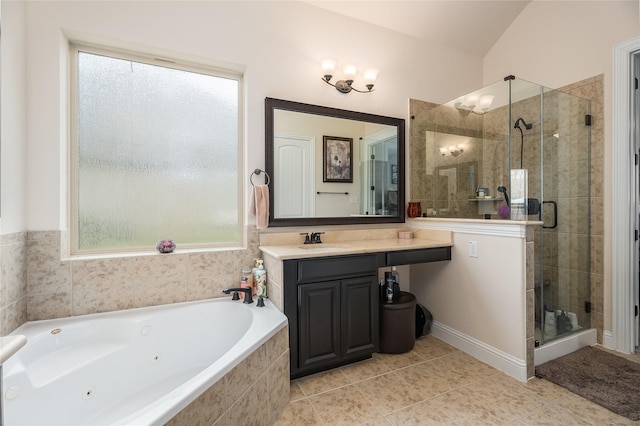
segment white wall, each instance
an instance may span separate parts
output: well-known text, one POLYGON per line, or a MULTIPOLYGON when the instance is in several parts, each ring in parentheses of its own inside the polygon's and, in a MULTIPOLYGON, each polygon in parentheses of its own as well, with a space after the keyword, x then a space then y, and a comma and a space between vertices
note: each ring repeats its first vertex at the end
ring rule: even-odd
POLYGON ((604 328, 611 331, 611 233, 613 217, 611 211, 612 191, 611 146, 613 46, 640 35, 639 1, 532 1, 522 12, 484 58, 483 71, 484 86, 496 81, 508 74, 552 88, 556 88, 604 73, 604 115, 605 119, 604 186, 605 190, 604 241, 605 309, 604 328))
POLYGON ((499 81, 506 75, 512 74, 519 78, 553 88, 559 87, 603 73, 611 74, 612 65, 612 49, 614 45, 640 34, 640 23, 638 19, 638 1, 531 1, 484 57, 483 72, 484 85, 499 81))
POLYGON ((2 233, 7 234, 26 230, 25 203, 26 167, 26 104, 25 53, 25 2, 9 2, 5 0, 1 2, 2 13, 0 47, 2 58, 0 66, 0 111, 1 115, 0 156, 1 161, 0 168, 0 205, 2 225, 2 233))
MULTIPOLYGON (((66 60, 64 50, 65 37, 79 38, 210 63, 229 63, 245 71, 247 170, 264 166, 264 97, 273 97, 398 117, 407 118, 409 97, 445 101, 463 90, 469 91, 481 85, 481 58, 442 48, 426 46, 416 40, 299 2, 126 2, 26 2, 26 29, 28 158, 26 184, 26 227, 31 230, 65 229, 66 129, 66 60), (320 80, 320 60, 327 56, 379 68, 380 72, 375 93, 343 95, 320 80)), ((3 0, 3 21, 20 19, 13 15, 3 0)))
MULTIPOLYGON (((486 235, 460 231, 453 234, 452 260, 447 262, 436 262, 411 266, 411 292, 415 294, 418 302, 424 305, 433 315, 434 321, 478 342, 524 363, 526 359, 526 329, 525 282, 526 248, 524 238, 512 236, 486 235), (470 240, 478 243, 478 257, 470 257, 468 247, 470 240)), ((482 230, 484 224, 476 226, 477 230, 482 230)))

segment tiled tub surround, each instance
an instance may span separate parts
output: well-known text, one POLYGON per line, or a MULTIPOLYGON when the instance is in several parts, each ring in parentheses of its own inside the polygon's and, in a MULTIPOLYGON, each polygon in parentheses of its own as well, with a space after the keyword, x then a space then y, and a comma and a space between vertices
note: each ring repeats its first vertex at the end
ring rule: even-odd
POLYGON ((22 324, 27 321, 27 232, 21 232, 0 236, 0 335, 6 335, 22 324))
MULTIPOLYGON (((61 261, 61 233, 57 231, 38 231, 9 234, 0 236, 1 273, 0 278, 0 330, 3 335, 8 334, 27 321, 56 318, 223 296, 220 290, 236 284, 242 265, 251 265, 260 254, 258 247, 258 232, 252 227, 248 227, 248 246, 247 250, 197 252, 114 257, 99 259, 78 259, 61 261)), ((171 420, 169 424, 211 424, 218 419, 216 425, 238 424, 239 416, 250 415, 257 425, 271 425, 289 401, 289 371, 288 332, 286 327, 264 344, 171 420)))
POLYGON ((285 327, 206 391, 167 423, 168 426, 201 425, 230 426, 244 424, 260 426, 268 426, 273 424, 287 406, 290 400, 288 329, 285 327))
POLYGON ((203 251, 183 252, 179 250, 171 254, 151 253, 147 254, 61 260, 61 231, 36 231, 0 236, 1 245, 2 273, 0 279, 0 319, 2 323, 2 333, 7 334, 26 321, 48 319, 179 302, 205 299, 224 296, 220 290, 237 284, 242 266, 251 266, 260 255, 258 248, 258 233, 254 227, 248 227, 248 248, 244 250, 203 251))

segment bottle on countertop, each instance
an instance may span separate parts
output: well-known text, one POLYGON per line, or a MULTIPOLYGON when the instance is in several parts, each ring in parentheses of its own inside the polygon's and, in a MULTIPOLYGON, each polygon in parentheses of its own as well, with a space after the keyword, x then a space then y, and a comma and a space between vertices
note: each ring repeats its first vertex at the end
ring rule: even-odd
POLYGON ((263 260, 260 259, 256 261, 256 266, 253 270, 256 293, 258 297, 267 297, 267 273, 265 269, 263 264, 263 260))
POLYGON ((257 283, 256 274, 256 272, 258 268, 258 261, 261 259, 256 259, 258 258, 254 259, 254 264, 252 268, 251 267, 251 272, 254 283, 254 287, 257 283))
MULTIPOLYGON (((256 296, 256 288, 254 284, 254 276, 250 267, 244 266, 241 273, 240 280, 240 288, 251 287, 252 289, 252 296, 256 296)), ((244 294, 245 293, 241 292, 240 296, 244 301, 244 294)))

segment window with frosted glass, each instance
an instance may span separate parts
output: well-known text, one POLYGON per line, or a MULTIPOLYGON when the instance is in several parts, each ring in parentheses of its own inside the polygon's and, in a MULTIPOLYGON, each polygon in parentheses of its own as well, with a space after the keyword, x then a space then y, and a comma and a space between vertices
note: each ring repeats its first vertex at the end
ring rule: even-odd
POLYGON ((224 246, 240 242, 239 187, 239 78, 198 72, 76 50, 77 71, 75 173, 74 182, 76 243, 78 252, 153 249, 159 239, 173 239, 179 247, 201 245, 224 246))

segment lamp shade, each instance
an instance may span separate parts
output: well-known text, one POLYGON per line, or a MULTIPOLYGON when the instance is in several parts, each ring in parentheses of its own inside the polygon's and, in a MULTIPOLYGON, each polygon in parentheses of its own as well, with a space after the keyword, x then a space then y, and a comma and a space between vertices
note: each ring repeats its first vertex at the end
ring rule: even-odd
POLYGON ((345 80, 349 80, 353 81, 355 78, 357 71, 357 66, 353 64, 348 64, 343 67, 343 72, 345 80))
POLYGON ((479 97, 477 94, 470 94, 466 96, 465 95, 464 102, 465 104, 468 109, 474 109, 477 104, 479 97))
POLYGON ((330 58, 329 58, 322 60, 321 64, 323 75, 333 75, 335 70, 336 65, 336 61, 330 58))
POLYGON ((491 107, 493 101, 495 96, 493 95, 484 95, 479 98, 478 104, 481 110, 486 111, 491 107))
POLYGON ((364 72, 364 76, 365 84, 371 84, 371 85, 375 84, 378 74, 378 70, 373 69, 369 69, 364 72))

